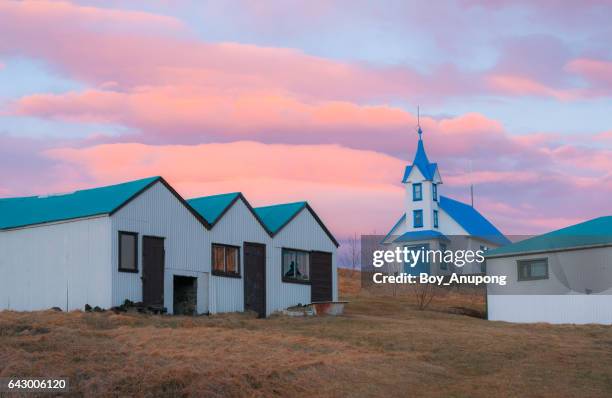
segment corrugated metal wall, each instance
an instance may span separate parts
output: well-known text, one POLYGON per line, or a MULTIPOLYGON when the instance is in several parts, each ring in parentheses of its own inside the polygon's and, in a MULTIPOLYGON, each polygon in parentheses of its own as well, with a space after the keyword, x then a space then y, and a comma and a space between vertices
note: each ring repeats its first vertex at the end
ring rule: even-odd
POLYGON ((569 295, 489 295, 488 300, 488 306, 489 320, 526 323, 546 322, 556 324, 564 323, 583 324, 593 323, 604 324, 612 324, 612 298, 609 294, 601 295, 567 294, 569 295))
POLYGON ((211 275, 211 288, 210 303, 211 312, 215 313, 240 311, 244 311, 244 254, 243 250, 244 242, 262 243, 266 245, 266 261, 268 265, 271 252, 271 238, 246 206, 242 200, 238 200, 217 223, 209 233, 206 245, 207 257, 209 264, 211 260, 211 243, 227 244, 241 247, 240 254, 241 265, 240 263, 241 278, 233 278, 211 275))
POLYGON ((67 310, 83 309, 86 304, 108 308, 111 302, 110 237, 110 220, 107 216, 64 222, 0 232, 0 301, 0 309, 7 309, 24 311, 41 310, 57 307, 67 310))
POLYGON ((538 322, 561 323, 593 323, 612 324, 612 248, 608 247, 513 256, 509 257, 487 259, 487 275, 498 276, 506 276, 506 285, 493 284, 487 285, 488 315, 490 320, 501 320, 511 322, 538 322), (548 279, 518 281, 518 261, 529 259, 546 259, 548 264, 548 279), (586 294, 586 289, 590 289, 590 294, 586 294))
POLYGON ((158 182, 111 217, 112 223, 111 241, 112 245, 112 273, 113 277, 112 306, 120 305, 127 299, 138 302, 142 300, 142 236, 147 235, 165 238, 165 262, 164 305, 172 314, 173 300, 173 275, 193 276, 198 278, 198 312, 208 312, 208 294, 200 290, 208 286, 208 278, 210 270, 210 252, 206 244, 208 232, 205 228, 164 185, 158 182), (118 231, 137 232, 139 241, 139 273, 118 272, 118 231))
MULTIPOLYGON (((245 241, 266 244, 266 296, 268 314, 298 304, 310 303, 310 286, 281 282, 282 247, 311 251, 315 250, 333 253, 333 298, 337 300, 336 248, 309 212, 304 210, 272 240, 240 199, 209 232, 161 183, 157 183, 111 217, 103 217, 4 232, 0 232, 0 276, 0 309, 36 310, 54 307, 80 309, 86 304, 106 308, 122 304, 125 300, 142 301, 142 237, 147 235, 165 238, 165 251, 164 304, 172 313, 173 301, 173 275, 197 277, 198 281, 198 313, 244 311, 244 278, 225 278, 210 275, 212 242, 243 247, 245 241), (138 273, 118 272, 118 231, 138 232, 138 273)), ((244 255, 241 249, 241 272, 244 276, 244 255)))
POLYGON ((322 251, 332 253, 332 285, 334 302, 338 299, 337 262, 336 247, 308 210, 304 209, 286 226, 273 238, 271 261, 268 262, 267 277, 267 313, 270 314, 294 305, 311 303, 311 291, 309 285, 282 282, 282 247, 312 251, 322 251))

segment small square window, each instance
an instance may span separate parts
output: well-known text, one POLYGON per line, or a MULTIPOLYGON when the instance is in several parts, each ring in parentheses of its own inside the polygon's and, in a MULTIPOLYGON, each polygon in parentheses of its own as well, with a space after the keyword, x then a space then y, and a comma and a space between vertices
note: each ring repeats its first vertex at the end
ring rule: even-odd
POLYGON ((234 277, 240 277, 240 263, 239 252, 240 248, 236 246, 213 244, 212 247, 212 275, 234 277))
POLYGON ((420 183, 416 183, 412 185, 413 189, 413 201, 421 201, 422 199, 422 184, 420 183))
POLYGON ((415 228, 419 228, 423 227, 423 211, 421 210, 414 210, 413 213, 413 227, 415 228))
POLYGON ((546 258, 541 259, 523 260, 517 261, 518 277, 518 281, 538 280, 543 279, 548 279, 548 262, 546 258))
POLYGON ((118 266, 119 271, 124 272, 138 272, 138 233, 119 231, 118 266))
POLYGON ((308 283, 310 281, 309 268, 309 252, 305 251, 289 249, 282 249, 282 280, 286 282, 308 283))
POLYGON ((433 217, 434 227, 437 228, 438 228, 439 224, 438 217, 438 210, 434 210, 433 213, 433 217))

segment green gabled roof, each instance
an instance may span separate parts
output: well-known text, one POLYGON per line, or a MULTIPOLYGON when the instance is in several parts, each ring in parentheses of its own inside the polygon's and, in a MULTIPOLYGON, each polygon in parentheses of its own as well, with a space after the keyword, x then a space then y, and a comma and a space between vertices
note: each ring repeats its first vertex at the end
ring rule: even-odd
POLYGON ((35 196, 0 199, 0 229, 7 229, 39 224, 113 213, 135 196, 154 183, 162 177, 151 177, 143 179, 109 186, 80 190, 66 194, 35 196))
POLYGON ((584 247, 612 245, 612 216, 605 216, 574 225, 517 242, 506 246, 491 250, 486 253, 486 257, 503 257, 518 254, 538 253, 552 251, 557 251, 571 249, 578 249, 584 247))
POLYGON ((187 203, 193 207, 206 221, 212 225, 214 225, 225 212, 241 195, 238 191, 237 192, 229 193, 195 198, 187 200, 187 203))
POLYGON ((255 213, 263 223, 268 230, 274 235, 281 231, 298 213, 304 209, 308 210, 331 240, 337 247, 340 246, 338 242, 307 202, 297 202, 291 203, 281 204, 259 207, 253 209, 255 213))
POLYGON ((274 234, 281 230, 294 216, 308 204, 305 202, 297 202, 293 203, 289 203, 254 208, 255 213, 258 215, 266 227, 274 234))

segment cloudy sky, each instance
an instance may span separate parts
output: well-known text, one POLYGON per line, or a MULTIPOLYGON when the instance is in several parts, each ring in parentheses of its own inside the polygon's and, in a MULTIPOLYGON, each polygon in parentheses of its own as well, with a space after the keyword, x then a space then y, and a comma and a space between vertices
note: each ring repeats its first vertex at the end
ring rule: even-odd
POLYGON ((476 207, 507 233, 521 234, 541 232, 612 212, 612 1, 517 1, 493 0, 418 1, 131 1, 128 8, 123 1, 0 1, 0 197, 64 191, 162 174, 185 197, 241 190, 254 205, 307 199, 339 238, 355 233, 385 233, 401 213, 403 189, 400 183, 405 164, 412 160, 416 143, 416 106, 420 105, 424 140, 430 159, 439 163, 444 183, 441 194, 468 201, 470 181, 475 184, 476 207))

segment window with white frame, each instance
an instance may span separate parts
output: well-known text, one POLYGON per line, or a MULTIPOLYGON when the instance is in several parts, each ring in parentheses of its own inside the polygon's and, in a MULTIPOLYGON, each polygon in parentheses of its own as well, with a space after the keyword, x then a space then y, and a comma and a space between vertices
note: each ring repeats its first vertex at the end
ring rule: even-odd
POLYGON ((309 252, 300 250, 290 249, 282 249, 282 279, 286 282, 300 282, 302 283, 310 281, 310 266, 309 261, 310 259, 309 252))
POLYGON ((413 186, 413 201, 421 201, 422 199, 422 184, 420 183, 414 183, 413 186))

